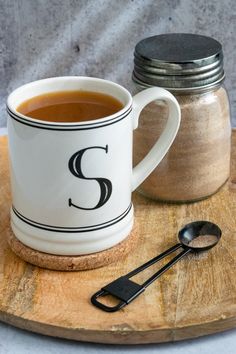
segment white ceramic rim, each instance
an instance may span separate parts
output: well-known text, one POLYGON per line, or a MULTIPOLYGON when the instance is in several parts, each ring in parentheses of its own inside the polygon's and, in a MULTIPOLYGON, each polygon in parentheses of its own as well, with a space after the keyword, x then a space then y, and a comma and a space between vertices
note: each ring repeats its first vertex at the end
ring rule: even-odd
MULTIPOLYGON (((112 120, 118 117, 123 116, 126 112, 130 110, 132 105, 132 97, 128 90, 122 86, 118 84, 108 80, 93 77, 77 76, 62 76, 60 77, 55 77, 38 80, 29 83, 21 86, 13 91, 7 98, 7 108, 16 116, 30 122, 34 125, 38 123, 47 126, 63 127, 84 126, 94 125, 94 122, 101 123, 112 120), (97 83, 108 89, 102 92, 114 97, 121 101, 121 97, 123 96, 123 101, 124 107, 117 112, 111 115, 101 118, 93 120, 80 122, 56 122, 33 119, 18 112, 16 108, 28 98, 21 100, 20 101, 19 97, 24 91, 29 90, 30 93, 33 88, 43 85, 46 87, 48 83, 49 84, 62 82, 66 83, 70 82, 71 83, 79 82, 83 81, 92 84, 92 82, 97 83), (109 93, 109 87, 114 89, 120 94, 114 95, 109 93), (17 98, 18 103, 15 102, 17 98)), ((42 94, 49 92, 56 92, 57 90, 48 91, 45 89, 42 94)), ((102 91, 90 89, 87 91, 100 92, 102 91)), ((29 95, 29 98, 35 97, 38 95, 29 95)), ((73 90, 64 88, 63 90, 73 90)), ((81 89, 85 91, 87 90, 81 89)))

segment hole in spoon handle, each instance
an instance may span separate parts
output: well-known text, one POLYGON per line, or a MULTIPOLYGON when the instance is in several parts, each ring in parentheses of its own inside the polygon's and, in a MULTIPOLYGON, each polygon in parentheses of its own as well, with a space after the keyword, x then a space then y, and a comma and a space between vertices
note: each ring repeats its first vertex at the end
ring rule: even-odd
POLYGON ((146 288, 159 277, 165 272, 168 270, 181 259, 186 255, 191 252, 191 249, 187 248, 189 249, 185 249, 180 253, 176 256, 164 266, 160 269, 154 274, 146 281, 141 285, 145 288, 146 288))

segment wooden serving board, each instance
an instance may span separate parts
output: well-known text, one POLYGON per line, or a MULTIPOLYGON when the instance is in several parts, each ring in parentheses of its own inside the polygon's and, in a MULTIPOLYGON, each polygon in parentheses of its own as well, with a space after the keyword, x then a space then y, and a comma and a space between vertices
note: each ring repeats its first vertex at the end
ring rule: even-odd
MULTIPOLYGON (((24 262, 11 251, 6 242, 6 236, 9 231, 10 190, 7 157, 7 138, 0 138, 0 320, 21 328, 44 334, 83 341, 124 344, 164 342, 196 337, 229 329, 236 326, 236 213, 236 148, 233 153, 232 179, 217 194, 203 201, 191 204, 171 205, 154 202, 137 194, 133 195, 136 221, 139 225, 140 239, 138 247, 123 260, 99 269, 69 273, 42 269, 24 262), (154 283, 138 298, 128 306, 116 313, 105 313, 90 304, 90 296, 104 285, 134 268, 175 244, 178 230, 185 224, 198 219, 211 220, 219 225, 223 232, 221 241, 213 250, 197 255, 191 254, 177 264, 154 283)), ((157 264, 134 280, 142 281, 161 265, 157 264)), ((233 139, 236 144, 236 132, 233 132, 233 139)))

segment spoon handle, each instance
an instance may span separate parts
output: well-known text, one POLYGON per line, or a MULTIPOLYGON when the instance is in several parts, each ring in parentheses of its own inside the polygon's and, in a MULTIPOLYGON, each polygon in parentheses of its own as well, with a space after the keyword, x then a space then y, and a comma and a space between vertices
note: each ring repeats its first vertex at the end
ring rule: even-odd
POLYGON ((149 285, 166 271, 179 260, 184 257, 187 253, 192 252, 190 248, 185 249, 164 266, 146 281, 141 285, 134 282, 130 279, 131 277, 147 268, 170 254, 177 250, 183 246, 179 243, 165 251, 161 254, 153 258, 136 269, 106 285, 92 296, 91 299, 92 304, 101 309, 107 312, 114 312, 119 310, 127 305, 142 293, 149 285), (109 306, 97 300, 99 298, 107 295, 111 295, 116 298, 119 302, 114 306, 109 306))
POLYGON ((179 243, 171 247, 162 253, 156 256, 147 262, 135 269, 125 275, 126 277, 130 278, 144 270, 167 256, 182 247, 182 244, 179 243))
POLYGON ((177 255, 165 265, 154 274, 146 281, 142 284, 142 287, 145 289, 153 282, 165 272, 168 270, 181 259, 186 255, 192 251, 190 250, 192 249, 189 248, 185 249, 180 253, 177 255))

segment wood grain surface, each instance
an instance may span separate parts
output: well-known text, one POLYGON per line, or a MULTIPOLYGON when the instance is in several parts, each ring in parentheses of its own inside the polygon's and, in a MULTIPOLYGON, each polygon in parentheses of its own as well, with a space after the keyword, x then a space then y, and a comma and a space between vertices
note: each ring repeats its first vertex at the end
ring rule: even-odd
MULTIPOLYGON (((230 181, 215 195, 201 202, 180 205, 157 203, 134 193, 133 197, 136 221, 139 226, 140 238, 138 247, 123 260, 95 270, 75 272, 63 272, 46 270, 26 263, 11 251, 6 241, 6 236, 9 231, 9 210, 11 202, 7 156, 7 138, 0 138, 0 320, 21 328, 53 336, 93 342, 126 344, 164 342, 196 337, 229 329, 236 326, 236 286, 235 282, 236 254, 236 149, 233 150, 232 176, 230 181), (178 230, 187 223, 198 219, 209 220, 218 224, 223 232, 221 242, 211 251, 196 255, 191 254, 177 264, 154 283, 138 298, 128 306, 116 313, 106 313, 92 306, 90 302, 91 295, 107 283, 131 270, 176 243, 178 230)), ((135 282, 143 280, 165 262, 161 262, 147 270, 141 275, 135 277, 135 282)), ((236 132, 233 132, 233 140, 236 144, 236 132)))

